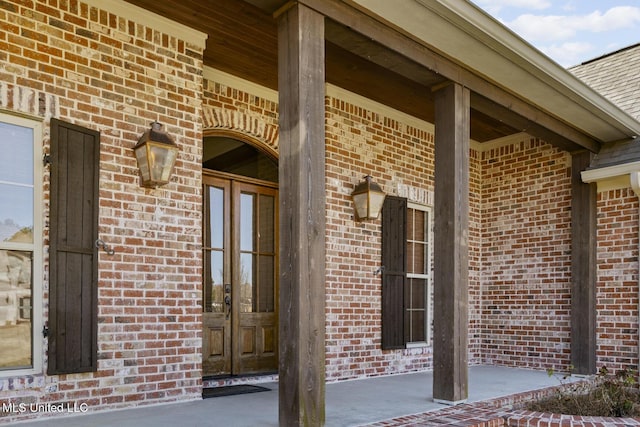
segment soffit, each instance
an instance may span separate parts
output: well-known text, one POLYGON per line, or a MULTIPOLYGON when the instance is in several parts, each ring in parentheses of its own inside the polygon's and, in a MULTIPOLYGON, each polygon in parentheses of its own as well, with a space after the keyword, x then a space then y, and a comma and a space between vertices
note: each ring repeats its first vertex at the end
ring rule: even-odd
POLYGON ((400 4, 384 0, 350 0, 360 8, 411 38, 449 58, 453 61, 481 76, 574 127, 600 141, 613 141, 640 134, 640 123, 537 50, 473 4, 465 1, 423 0, 406 0, 400 4))
MULTIPOLYGON (((497 37, 508 37, 511 44, 516 36, 494 22, 490 32, 465 16, 438 1, 424 2, 434 6, 430 9, 420 0, 407 0, 400 3, 383 0, 350 0, 344 3, 355 4, 391 27, 439 53, 497 86, 507 89, 526 102, 598 141, 618 140, 640 132, 640 124, 629 117, 622 117, 612 103, 613 114, 608 113, 602 104, 603 98, 578 81, 583 87, 577 91, 566 88, 558 79, 551 82, 538 72, 527 71, 527 67, 542 68, 550 63, 557 75, 559 70, 577 80, 538 52, 537 62, 509 50, 516 47, 522 51, 522 46, 509 46, 497 37)), ((277 24, 272 12, 287 2, 279 0, 218 0, 214 1, 190 0, 126 0, 141 7, 208 34, 204 60, 206 65, 272 89, 277 89, 277 24)), ((433 122, 433 107, 431 87, 447 80, 437 69, 431 70, 331 20, 326 20, 327 57, 327 81, 348 90, 429 122, 433 122)), ((522 120, 503 120, 498 109, 487 109, 485 102, 483 108, 471 110, 471 138, 480 142, 488 141, 529 130, 522 120)), ((570 150, 581 147, 560 134, 557 145, 570 150)), ((553 131, 536 135, 554 142, 553 131)), ((486 21, 492 19, 477 9, 471 10, 486 21)), ((523 40, 515 38, 518 43, 533 51, 523 40)), ((463 4, 469 6, 468 2, 453 2, 463 4)))
MULTIPOLYGON (((277 23, 272 13, 285 3, 280 0, 252 0, 248 2, 233 0, 204 1, 200 0, 166 0, 162 2, 155 0, 127 0, 128 2, 208 34, 204 56, 205 65, 277 91, 277 23)), ((428 122, 433 122, 433 105, 431 87, 447 80, 443 77, 413 62, 332 21, 326 20, 326 77, 328 82, 428 122)), ((471 110, 471 138, 480 142, 492 140, 516 133, 520 130, 478 111, 471 110)))

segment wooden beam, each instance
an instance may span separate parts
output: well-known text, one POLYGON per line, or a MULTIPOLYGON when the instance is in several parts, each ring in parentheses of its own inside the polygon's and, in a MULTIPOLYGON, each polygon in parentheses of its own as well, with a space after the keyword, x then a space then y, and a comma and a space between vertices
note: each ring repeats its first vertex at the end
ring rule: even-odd
POLYGON ((468 395, 468 369, 467 365, 468 329, 468 281, 469 273, 468 250, 469 208, 469 149, 470 97, 469 90, 457 84, 448 84, 434 92, 435 104, 435 205, 434 228, 434 319, 433 358, 434 362, 433 391, 434 400, 453 404, 465 401, 468 395))
POLYGON ((587 151, 583 151, 572 155, 572 219, 571 279, 572 283, 571 300, 571 363, 576 374, 592 374, 596 372, 596 319, 597 245, 596 241, 597 225, 597 187, 596 183, 583 183, 581 179, 581 172, 587 168, 591 162, 593 154, 587 151))
POLYGON ((325 91, 324 16, 300 4, 293 4, 278 16, 278 34, 279 126, 280 239, 279 400, 279 421, 281 426, 323 426, 325 419, 325 176, 325 142, 324 101, 325 91))
POLYGON ((298 0, 329 18, 361 34, 380 45, 385 46, 420 65, 441 75, 450 80, 459 84, 505 108, 574 143, 591 151, 598 151, 599 145, 594 149, 594 140, 571 126, 480 76, 474 73, 417 41, 406 36, 395 29, 365 14, 354 7, 344 2, 328 2, 324 0, 298 0))

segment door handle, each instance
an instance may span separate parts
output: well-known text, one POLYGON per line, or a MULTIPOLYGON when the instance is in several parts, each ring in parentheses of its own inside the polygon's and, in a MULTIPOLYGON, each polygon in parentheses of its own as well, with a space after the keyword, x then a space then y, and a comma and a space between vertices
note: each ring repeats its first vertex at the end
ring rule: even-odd
POLYGON ((231 296, 229 295, 225 295, 224 301, 227 307, 226 319, 229 319, 231 311, 231 296))

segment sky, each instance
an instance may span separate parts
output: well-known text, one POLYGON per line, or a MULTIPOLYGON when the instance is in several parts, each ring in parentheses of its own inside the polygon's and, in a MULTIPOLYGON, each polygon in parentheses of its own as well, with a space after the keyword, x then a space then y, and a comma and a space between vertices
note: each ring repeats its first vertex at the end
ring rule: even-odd
POLYGON ((535 47, 564 67, 569 67, 640 42, 640 0, 471 0, 477 5, 535 47))

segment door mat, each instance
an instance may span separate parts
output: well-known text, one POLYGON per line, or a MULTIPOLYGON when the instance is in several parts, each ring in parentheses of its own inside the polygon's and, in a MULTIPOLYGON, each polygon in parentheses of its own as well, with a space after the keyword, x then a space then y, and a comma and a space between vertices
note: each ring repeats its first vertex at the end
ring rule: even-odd
POLYGON ((269 388, 253 385, 231 385, 233 386, 218 387, 208 388, 204 388, 202 395, 203 399, 217 397, 235 395, 253 393, 266 391, 270 391, 269 388))

